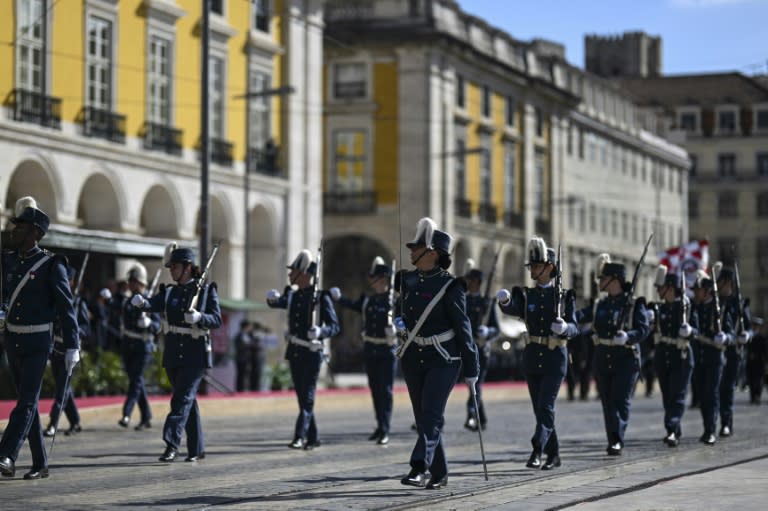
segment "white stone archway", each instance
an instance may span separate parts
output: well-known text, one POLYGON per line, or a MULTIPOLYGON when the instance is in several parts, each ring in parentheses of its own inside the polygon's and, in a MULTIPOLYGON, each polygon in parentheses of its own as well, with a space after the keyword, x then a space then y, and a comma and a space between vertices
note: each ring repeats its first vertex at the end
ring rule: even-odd
POLYGON ((279 282, 277 271, 279 264, 276 259, 278 252, 276 244, 276 226, 270 213, 264 205, 258 205, 250 211, 250 223, 249 244, 246 263, 249 267, 249 282, 247 282, 247 296, 259 298, 264 296, 267 291, 272 288, 279 282))
POLYGON ((499 271, 501 278, 501 287, 510 288, 516 286, 527 285, 525 278, 525 272, 523 256, 523 251, 521 247, 515 245, 509 247, 503 255, 503 264, 499 271))
POLYGON ((16 202, 19 198, 30 195, 35 198, 39 208, 47 214, 53 221, 57 221, 60 199, 56 194, 56 188, 51 175, 41 163, 32 159, 21 161, 11 174, 3 207, 12 213, 16 202))
POLYGON ((180 226, 178 208, 171 193, 162 185, 154 185, 149 189, 144 198, 142 205, 139 221, 139 226, 143 235, 160 238, 177 239, 180 234, 180 226))
POLYGON ((106 175, 101 173, 94 173, 84 182, 78 199, 77 216, 82 228, 89 229, 121 231, 122 219, 122 210, 116 187, 106 175))

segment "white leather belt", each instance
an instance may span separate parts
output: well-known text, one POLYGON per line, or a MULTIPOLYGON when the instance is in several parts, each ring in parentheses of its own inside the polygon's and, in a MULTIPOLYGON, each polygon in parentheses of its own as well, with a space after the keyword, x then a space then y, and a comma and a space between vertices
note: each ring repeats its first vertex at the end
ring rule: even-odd
POLYGON ((364 335, 362 335, 362 339, 367 342, 378 345, 394 345, 394 339, 386 338, 375 337, 364 335))
POLYGON ((534 343, 544 345, 550 349, 554 349, 557 347, 565 347, 567 344, 567 340, 555 337, 543 336, 535 336, 527 335, 527 343, 534 343))
POLYGON ((600 345, 612 347, 621 347, 635 351, 634 350, 636 349, 634 344, 630 344, 618 345, 614 343, 612 339, 601 338, 593 335, 593 341, 595 345, 600 345))
POLYGON ((668 337, 666 336, 660 336, 658 339, 659 342, 670 345, 682 350, 688 348, 688 341, 685 339, 668 337))
POLYGON ((172 333, 184 335, 189 335, 193 337, 200 338, 207 337, 208 333, 206 330, 201 329, 197 328, 177 326, 173 325, 169 325, 167 331, 172 333))
POLYGON ((9 332, 19 334, 31 334, 36 333, 49 332, 52 328, 52 323, 49 323, 33 325, 17 325, 10 323, 6 323, 6 327, 9 332))
POLYGON ((63 343, 63 337, 58 335, 54 335, 53 338, 54 342, 57 343, 63 343))
POLYGON ((288 334, 286 337, 289 342, 306 348, 313 352, 322 351, 323 347, 323 343, 320 341, 310 341, 302 339, 292 335, 288 334))
POLYGON ((726 347, 726 345, 724 344, 720 345, 714 342, 715 341, 711 338, 700 336, 696 337, 696 339, 700 342, 707 345, 711 346, 721 351, 725 351, 726 347))
MULTIPOLYGON (((124 337, 135 340, 148 341, 153 340, 153 334, 148 332, 144 333, 130 331, 125 329, 122 333, 124 337)), ((182 327, 177 327, 180 328, 182 327)))
POLYGON ((413 338, 413 342, 418 345, 423 347, 428 346, 433 346, 446 361, 460 360, 460 357, 452 357, 445 348, 440 345, 454 338, 455 334, 453 330, 449 330, 438 334, 427 337, 416 336, 413 338))

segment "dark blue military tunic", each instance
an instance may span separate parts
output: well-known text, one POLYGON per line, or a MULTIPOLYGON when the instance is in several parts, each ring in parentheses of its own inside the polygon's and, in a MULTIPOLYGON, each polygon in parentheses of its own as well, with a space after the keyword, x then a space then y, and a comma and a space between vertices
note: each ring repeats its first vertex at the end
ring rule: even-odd
POLYGON ((287 309, 288 319, 287 347, 285 357, 288 361, 299 406, 299 412, 295 425, 294 440, 303 438, 310 447, 318 443, 318 433, 314 413, 314 407, 317 383, 323 359, 323 344, 322 340, 337 335, 340 330, 339 323, 330 296, 323 290, 317 298, 313 286, 294 291, 287 286, 283 295, 277 300, 268 302, 269 307, 287 309), (318 306, 321 325, 321 339, 309 340, 307 334, 312 325, 313 311, 318 306))
POLYGON ((121 349, 124 367, 129 379, 129 386, 123 408, 122 417, 130 417, 137 402, 139 407, 141 424, 151 421, 152 416, 144 381, 144 372, 155 348, 155 336, 160 332, 161 326, 160 316, 156 313, 148 313, 132 305, 128 299, 122 301, 121 328, 121 349), (139 322, 142 317, 148 317, 150 322, 148 327, 140 326, 139 322))
POLYGON ((475 410, 475 401, 470 393, 467 400, 467 417, 475 417, 479 419, 479 426, 484 428, 487 422, 487 417, 482 396, 482 385, 487 375, 491 346, 491 339, 480 338, 478 331, 480 326, 486 326, 489 330, 489 336, 497 335, 499 326, 492 300, 478 293, 466 293, 467 314, 470 320, 473 336, 478 347, 479 367, 478 381, 476 387, 477 410, 475 410), (483 323, 488 315, 487 324, 483 323))
POLYGON ((33 470, 47 467, 47 458, 43 443, 43 434, 38 413, 38 400, 48 356, 52 349, 52 324, 57 318, 61 324, 63 349, 79 349, 77 321, 72 303, 72 294, 69 285, 65 259, 36 247, 23 255, 13 251, 3 254, 2 276, 4 280, 3 293, 0 302, 8 306, 5 344, 9 363, 18 398, 0 442, 0 457, 8 457, 15 461, 26 438, 29 438, 33 470), (49 258, 31 274, 30 278, 11 304, 10 299, 27 272, 43 258, 49 258))
POLYGON ((148 305, 144 310, 163 314, 168 325, 164 343, 163 364, 173 388, 171 403, 171 410, 166 418, 163 430, 163 439, 168 446, 178 450, 182 437, 182 433, 186 430, 187 438, 188 457, 193 457, 204 453, 204 442, 201 419, 196 398, 197 390, 207 368, 212 366, 211 348, 209 330, 221 327, 222 319, 215 283, 207 284, 201 293, 198 305, 202 319, 195 325, 187 324, 184 317, 197 290, 197 278, 187 283, 182 285, 161 286, 160 291, 148 300, 148 305))
POLYGON ((393 385, 396 368, 396 358, 394 354, 394 339, 388 331, 390 328, 392 307, 390 293, 386 292, 367 296, 363 295, 355 301, 342 296, 337 303, 341 305, 361 313, 363 320, 363 329, 362 333, 366 372, 373 401, 377 425, 376 431, 381 435, 389 434, 393 404, 393 385))
POLYGON ((438 480, 447 475, 448 467, 443 445, 442 434, 446 402, 459 374, 463 363, 464 377, 476 377, 480 373, 477 349, 472 336, 471 324, 467 316, 464 283, 456 279, 448 272, 437 267, 428 272, 412 271, 401 271, 399 281, 402 300, 402 318, 408 332, 412 331, 427 306, 447 283, 447 290, 416 334, 415 340, 408 345, 401 354, 402 368, 411 401, 417 428, 418 438, 411 455, 410 464, 413 469, 423 473, 429 469, 432 479, 438 480))
MULTIPOLYGON (((55 399, 52 405, 49 417, 49 426, 59 425, 59 416, 63 408, 71 429, 80 424, 80 416, 74 398, 71 385, 65 385, 67 374, 65 363, 65 356, 66 350, 63 345, 63 339, 60 321, 54 321, 54 347, 50 356, 51 368, 55 383, 55 399)), ((90 314, 87 304, 80 296, 73 301, 77 304, 73 307, 77 312, 78 330, 79 340, 88 338, 90 331, 90 314)))
POLYGON ((559 454, 559 444, 555 427, 555 400, 567 372, 567 339, 578 333, 575 314, 575 298, 572 291, 566 291, 562 310, 563 318, 567 325, 567 329, 564 335, 555 335, 551 330, 551 326, 557 316, 555 305, 555 287, 551 285, 545 286, 538 285, 534 288, 514 287, 509 304, 499 306, 503 312, 522 319, 527 325, 527 341, 523 355, 524 368, 530 397, 536 418, 535 430, 531 440, 534 450, 552 456, 559 454))
POLYGON ((685 323, 689 324, 693 329, 698 329, 698 316, 687 297, 678 298, 671 302, 665 301, 658 303, 656 308, 655 331, 653 336, 655 347, 654 368, 659 381, 664 409, 664 424, 667 434, 674 433, 678 439, 681 435, 681 421, 685 410, 686 396, 694 366, 693 350, 688 339, 679 337, 680 327, 685 323))
MULTIPOLYGON (((707 302, 693 305, 698 318, 698 329, 694 331, 695 340, 692 344, 695 351, 694 355, 698 369, 694 375, 694 385, 697 387, 704 430, 704 435, 716 434, 717 418, 720 408, 720 386, 725 359, 724 352, 726 346, 716 346, 712 340, 717 333, 715 306, 715 300, 710 298, 707 302)), ((721 326, 723 333, 733 332, 733 318, 729 307, 724 307, 721 313, 722 317, 721 326)))
POLYGON ((645 299, 641 297, 635 299, 631 311, 627 316, 627 324, 620 324, 627 301, 624 293, 613 296, 609 295, 600 299, 595 306, 582 309, 578 315, 581 323, 593 323, 591 328, 595 347, 593 367, 603 410, 605 429, 609 445, 619 444, 623 447, 625 434, 629 421, 631 395, 639 373, 640 365, 640 352, 639 343, 649 334, 650 329, 646 315, 645 299), (613 338, 619 330, 625 331, 629 339, 625 345, 617 345, 613 343, 613 338))
POLYGON ((739 376, 740 369, 744 360, 743 347, 736 342, 737 335, 742 332, 748 332, 752 330, 751 317, 748 300, 745 302, 742 313, 742 327, 738 330, 739 304, 736 294, 726 297, 722 297, 721 301, 728 310, 733 322, 733 330, 725 333, 733 333, 733 339, 726 345, 725 354, 726 359, 720 386, 720 411, 721 427, 726 426, 733 430, 733 418, 734 396, 739 376))

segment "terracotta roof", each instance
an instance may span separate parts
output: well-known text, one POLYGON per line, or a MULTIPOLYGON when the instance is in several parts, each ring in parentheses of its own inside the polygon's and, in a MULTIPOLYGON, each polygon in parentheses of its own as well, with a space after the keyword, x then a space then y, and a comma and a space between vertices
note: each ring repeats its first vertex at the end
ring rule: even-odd
POLYGON ((768 102, 768 86, 754 79, 740 73, 730 73, 681 75, 673 75, 643 78, 625 77, 616 79, 619 84, 637 98, 640 104, 646 106, 662 106, 666 107, 688 105, 711 106, 721 104, 732 104, 747 105, 755 103, 768 102))

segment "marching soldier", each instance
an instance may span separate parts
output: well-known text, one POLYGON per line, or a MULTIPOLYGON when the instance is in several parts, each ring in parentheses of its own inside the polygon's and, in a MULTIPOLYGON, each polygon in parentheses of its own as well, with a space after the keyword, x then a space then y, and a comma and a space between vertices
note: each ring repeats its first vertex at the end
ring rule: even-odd
POLYGON ((716 441, 715 434, 719 409, 719 392, 724 364, 725 345, 731 336, 727 332, 731 332, 733 323, 730 308, 721 309, 721 305, 716 298, 713 279, 703 270, 698 270, 696 280, 693 287, 694 293, 694 311, 698 318, 699 328, 693 331, 694 338, 695 362, 699 368, 694 375, 694 383, 698 388, 699 399, 704 431, 699 440, 707 445, 714 445, 716 441))
MULTIPOLYGON (((728 437, 733 434, 733 418, 734 396, 740 368, 743 362, 744 345, 748 343, 751 337, 751 316, 749 308, 749 300, 742 300, 734 293, 734 270, 727 268, 721 268, 716 277, 723 309, 730 311, 734 330, 725 332, 732 334, 725 346, 725 364, 720 385, 720 405, 719 409, 721 424, 719 436, 728 437)), ((716 263, 715 267, 721 267, 721 263, 716 263)))
POLYGON ((536 469, 551 470, 560 466, 559 444, 555 427, 555 400, 567 372, 567 339, 578 333, 575 314, 575 296, 572 290, 564 291, 552 282, 557 273, 555 251, 547 246, 542 238, 534 237, 528 242, 528 268, 535 287, 514 287, 511 294, 504 288, 496 294, 503 313, 521 318, 527 326, 527 337, 523 355, 524 369, 528 388, 536 419, 536 427, 531 441, 533 450, 525 466, 536 469), (543 465, 541 459, 543 452, 547 457, 543 465))
POLYGON ((163 357, 163 363, 172 387, 171 409, 166 418, 163 430, 163 437, 166 447, 158 461, 169 463, 174 461, 180 447, 183 432, 186 431, 188 455, 185 461, 194 462, 205 458, 205 452, 201 418, 196 398, 198 388, 207 368, 212 367, 210 330, 221 327, 222 319, 215 283, 205 284, 205 276, 195 262, 194 252, 188 248, 177 248, 175 241, 166 247, 165 264, 176 284, 162 287, 156 295, 146 299, 140 292, 130 298, 131 304, 139 311, 162 313, 167 324, 163 357))
POLYGON ((452 238, 448 233, 438 230, 432 218, 422 218, 418 223, 415 239, 405 245, 410 249, 411 264, 417 268, 413 271, 400 270, 395 283, 402 300, 402 315, 394 321, 404 340, 396 352, 401 361, 403 374, 407 385, 417 427, 417 440, 411 454, 410 462, 411 470, 400 482, 405 485, 435 489, 443 488, 447 483, 448 467, 444 449, 442 433, 446 403, 462 369, 472 393, 478 379, 479 367, 477 348, 472 337, 471 325, 466 313, 464 280, 455 278, 447 271, 451 264, 450 249, 452 238), (426 479, 426 471, 430 471, 430 480, 426 479))
POLYGON ((324 339, 337 335, 341 329, 331 299, 325 291, 316 290, 319 269, 310 252, 306 249, 302 251, 288 267, 290 284, 286 287, 282 296, 275 288, 267 293, 267 304, 272 308, 288 309, 288 321, 287 348, 285 356, 289 363, 292 378, 299 405, 299 412, 295 425, 294 438, 289 444, 289 448, 311 450, 320 446, 314 412, 315 397, 318 378, 323 359, 324 339), (319 309, 319 321, 315 321, 315 308, 319 309), (297 285, 298 290, 293 290, 292 285, 297 285))
POLYGON ((608 442, 607 454, 613 456, 621 455, 623 450, 625 434, 629 421, 631 395, 640 371, 640 357, 639 342, 649 334, 649 330, 644 297, 632 297, 632 284, 626 281, 626 269, 624 265, 606 260, 599 272, 599 290, 608 293, 605 297, 599 299, 593 307, 582 309, 579 314, 582 323, 592 323, 593 342, 595 343, 595 361, 593 366, 598 390, 602 405, 605 428, 608 442))
POLYGON ((2 286, 0 327, 5 328, 5 343, 8 360, 18 397, 0 442, 0 473, 6 477, 15 477, 15 464, 24 441, 28 438, 32 457, 32 469, 24 475, 24 479, 39 479, 49 477, 48 462, 38 411, 38 401, 46 364, 53 345, 52 331, 54 319, 60 320, 65 369, 70 373, 80 358, 77 322, 72 303, 72 294, 68 282, 65 258, 38 248, 38 242, 47 232, 50 222, 49 217, 37 207, 36 201, 30 196, 18 200, 15 206, 15 214, 11 221, 14 225, 10 238, 13 250, 2 254, 2 286))
POLYGON ((750 403, 756 405, 760 404, 764 384, 765 386, 766 363, 768 360, 768 340, 766 336, 767 326, 762 318, 754 317, 752 321, 756 328, 755 334, 747 346, 747 356, 746 369, 747 377, 750 393, 750 403))
MULTIPOLYGON (((160 332, 161 324, 159 314, 149 313, 134 306, 130 300, 124 300, 122 304, 121 325, 121 348, 124 367, 129 379, 129 385, 122 412, 122 418, 118 421, 118 425, 124 428, 128 427, 134 406, 138 403, 140 414, 140 422, 134 429, 138 431, 150 428, 152 415, 144 382, 144 371, 153 353, 156 349, 155 336, 160 332)), ((137 262, 129 271, 127 276, 129 290, 132 296, 138 295, 146 299, 151 298, 147 295, 146 288, 148 283, 146 267, 137 262)))
POLYGON ((498 324, 492 302, 489 297, 481 294, 481 287, 484 275, 482 271, 474 267, 474 261, 469 259, 465 268, 464 277, 467 286, 466 299, 466 309, 472 328, 473 336, 478 348, 479 367, 478 380, 476 384, 476 394, 473 398, 471 391, 467 401, 467 419, 463 427, 471 431, 475 431, 479 428, 485 430, 487 423, 487 417, 482 399, 482 386, 487 375, 492 342, 498 334, 498 324), (477 409, 475 409, 475 400, 477 404, 477 409))
MULTIPOLYGON (((60 321, 56 320, 54 324, 53 337, 54 341, 53 350, 50 356, 51 368, 55 384, 55 398, 49 416, 49 423, 43 433, 46 438, 54 436, 62 408, 70 425, 69 429, 63 433, 68 436, 82 432, 79 412, 76 405, 71 385, 64 385, 67 381, 67 371, 65 362, 66 350, 63 346, 62 331, 60 321)), ((90 314, 87 304, 78 295, 73 301, 73 306, 75 310, 78 323, 78 333, 81 341, 88 336, 90 328, 90 314)), ((76 269, 68 266, 67 271, 70 288, 74 296, 76 284, 76 269)))
POLYGON ((677 447, 682 434, 681 423, 685 408, 686 396, 694 366, 693 353, 689 341, 694 329, 698 329, 698 316, 691 308, 690 302, 684 291, 684 285, 679 285, 680 280, 676 275, 668 273, 666 267, 662 265, 657 270, 655 285, 661 301, 657 307, 655 340, 656 350, 654 361, 656 373, 658 377, 664 409, 664 425, 667 433, 663 440, 669 447, 677 447))
POLYGON ((339 288, 334 287, 329 290, 333 299, 343 306, 362 313, 365 364, 369 387, 372 395, 377 426, 368 439, 380 445, 386 445, 389 441, 389 435, 393 404, 393 384, 397 366, 394 352, 395 330, 392 324, 393 295, 390 289, 390 279, 392 275, 392 268, 386 265, 382 257, 376 257, 372 263, 368 276, 368 283, 374 289, 374 294, 370 296, 363 295, 356 301, 343 296, 339 288))

